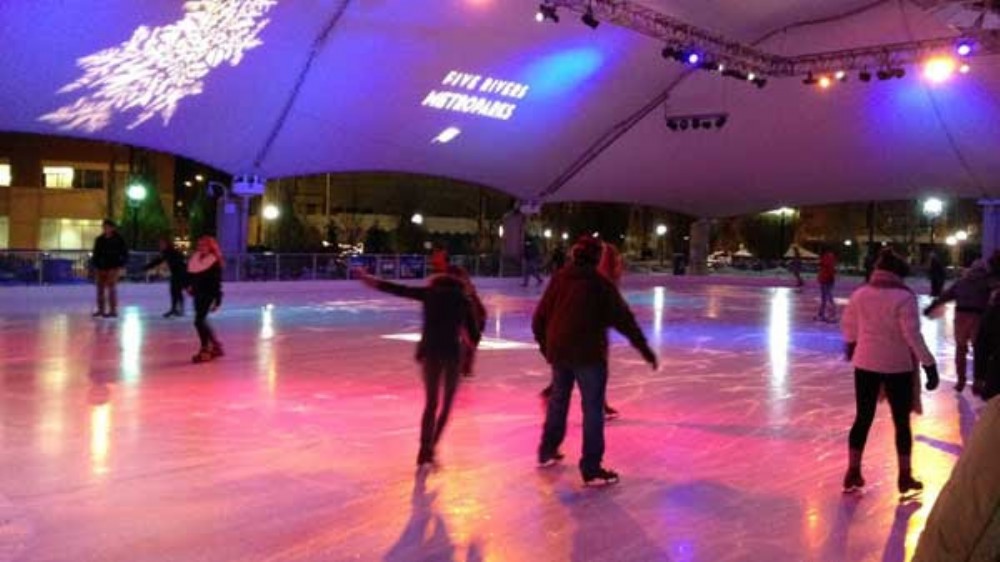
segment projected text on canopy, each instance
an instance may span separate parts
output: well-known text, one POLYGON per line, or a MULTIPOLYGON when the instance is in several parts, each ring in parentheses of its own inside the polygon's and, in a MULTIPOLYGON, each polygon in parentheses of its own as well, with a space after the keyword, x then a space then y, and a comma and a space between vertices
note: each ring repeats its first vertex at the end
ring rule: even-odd
POLYGON ((490 76, 454 71, 450 71, 440 83, 444 88, 432 90, 422 102, 423 106, 439 110, 456 112, 500 120, 509 120, 514 114, 517 108, 517 103, 525 98, 529 90, 527 85, 490 76))

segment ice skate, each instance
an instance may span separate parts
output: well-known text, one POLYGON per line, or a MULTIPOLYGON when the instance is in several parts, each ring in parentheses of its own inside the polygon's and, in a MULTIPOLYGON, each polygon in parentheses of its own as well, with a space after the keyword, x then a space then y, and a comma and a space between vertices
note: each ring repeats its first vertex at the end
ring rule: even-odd
POLYGON ((844 477, 843 484, 843 492, 846 494, 862 491, 865 485, 865 481, 859 468, 849 468, 844 477))
POLYGON ((538 462, 538 468, 549 468, 554 466, 561 462, 565 457, 565 455, 557 450, 556 453, 540 455, 538 462))
POLYGON ((898 482, 898 489, 901 499, 905 499, 913 497, 919 494, 923 491, 923 483, 913 478, 911 474, 907 473, 899 475, 898 482))
POLYGON ((617 419, 620 415, 619 411, 613 408, 609 405, 605 403, 604 409, 604 413, 605 419, 609 421, 612 420, 617 419))
POLYGON ((197 364, 198 363, 202 363, 212 361, 215 357, 211 349, 207 348, 202 348, 199 352, 192 357, 192 362, 197 364))
POLYGON ((605 486, 615 484, 620 481, 619 475, 615 472, 601 467, 597 472, 590 474, 584 474, 582 475, 585 486, 605 486))
POLYGON ((225 354, 223 346, 220 343, 216 342, 210 347, 209 352, 214 360, 216 358, 223 357, 225 354))

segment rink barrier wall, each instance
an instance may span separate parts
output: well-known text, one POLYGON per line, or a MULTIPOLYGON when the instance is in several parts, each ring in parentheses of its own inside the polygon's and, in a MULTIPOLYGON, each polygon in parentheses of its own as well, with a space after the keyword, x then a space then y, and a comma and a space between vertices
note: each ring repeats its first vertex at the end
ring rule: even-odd
MULTIPOLYGON (((421 279, 429 273, 429 255, 375 255, 343 256, 326 253, 276 253, 264 252, 225 256, 224 277, 225 281, 262 281, 345 280, 352 278, 352 271, 359 267, 387 279, 421 279)), ((0 251, 0 285, 65 285, 93 283, 93 276, 89 250, 27 251, 0 251)), ((521 275, 521 264, 495 255, 451 255, 449 263, 465 267, 474 277, 515 277, 521 275)), ((158 252, 132 251, 122 281, 142 283, 158 282, 169 278, 169 273, 165 265, 144 272, 144 266, 157 256, 158 252)))

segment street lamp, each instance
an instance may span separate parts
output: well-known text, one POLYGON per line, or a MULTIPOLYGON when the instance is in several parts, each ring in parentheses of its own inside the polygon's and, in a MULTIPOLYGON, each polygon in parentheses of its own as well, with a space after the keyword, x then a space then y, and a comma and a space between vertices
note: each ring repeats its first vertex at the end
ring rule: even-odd
POLYGON ((142 203, 146 198, 148 193, 147 188, 143 185, 138 183, 134 183, 126 188, 126 194, 128 201, 128 205, 132 213, 133 225, 133 229, 132 243, 133 249, 137 249, 138 233, 138 211, 142 203))
POLYGON ((930 243, 932 247, 934 245, 935 229, 935 220, 943 214, 944 207, 944 203, 941 199, 934 197, 930 197, 923 202, 922 209, 925 216, 929 220, 930 236, 930 243))
POLYGON ((543 233, 544 238, 549 239, 552 237, 553 233, 551 229, 545 229, 543 233))
POLYGON ((259 243, 264 246, 263 223, 265 221, 273 221, 279 218, 281 213, 279 207, 273 204, 267 204, 262 207, 261 216, 263 220, 258 223, 258 237, 259 243))
POLYGON ((785 245, 785 226, 786 218, 795 214, 797 210, 787 207, 780 207, 780 208, 769 212, 768 214, 777 215, 780 217, 780 229, 779 258, 783 258, 786 250, 785 245))
POLYGON ((424 222, 424 218, 422 214, 418 213, 414 213, 411 218, 411 223, 415 225, 422 225, 424 222))
POLYGON ((968 233, 964 230, 961 230, 955 233, 955 237, 958 242, 963 242, 967 241, 969 237, 968 233))
POLYGON ((658 242, 660 258, 660 266, 663 267, 665 260, 665 236, 668 231, 668 227, 664 224, 660 224, 656 226, 655 232, 658 238, 658 242))

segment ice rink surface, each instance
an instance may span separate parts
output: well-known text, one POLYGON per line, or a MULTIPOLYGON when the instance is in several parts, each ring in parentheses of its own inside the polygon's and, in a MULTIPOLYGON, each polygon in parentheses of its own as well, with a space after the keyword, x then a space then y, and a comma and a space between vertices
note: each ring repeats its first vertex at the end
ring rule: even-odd
POLYGON ((925 322, 924 331, 943 371, 942 389, 924 396, 926 413, 915 419, 914 470, 928 485, 921 503, 897 502, 891 420, 883 403, 869 442, 864 471, 870 487, 861 498, 840 492, 853 406, 852 380, 837 326, 812 321, 819 290, 716 285, 683 279, 628 279, 625 291, 663 364, 653 373, 620 338, 612 349, 609 399, 623 416, 607 425, 607 465, 622 472, 621 484, 604 490, 583 488, 575 467, 580 445, 579 407, 574 399, 565 466, 542 472, 534 467, 542 415, 538 391, 547 384, 549 370, 531 343, 530 317, 541 290, 520 288, 516 280, 483 282, 481 290, 489 312, 487 348, 479 356, 477 377, 463 382, 440 452, 441 469, 418 479, 414 469, 422 392, 409 335, 419 331, 419 307, 345 282, 228 285, 225 307, 212 319, 229 355, 211 364, 192 365, 197 340, 189 318, 165 320, 166 286, 124 286, 119 320, 91 320, 92 288, 0 288, 0 560, 49 561, 562 561, 904 561, 911 556, 925 519, 975 419, 979 400, 954 394, 950 317, 925 322))

